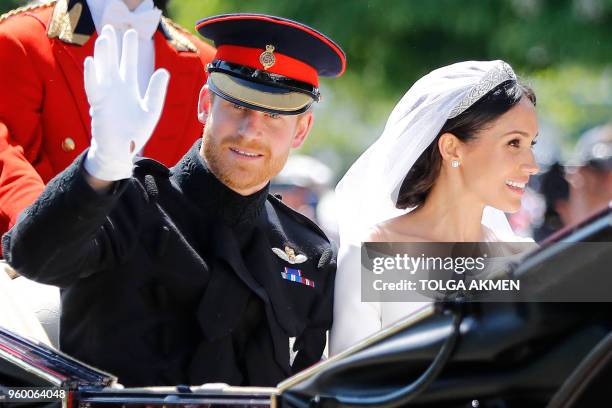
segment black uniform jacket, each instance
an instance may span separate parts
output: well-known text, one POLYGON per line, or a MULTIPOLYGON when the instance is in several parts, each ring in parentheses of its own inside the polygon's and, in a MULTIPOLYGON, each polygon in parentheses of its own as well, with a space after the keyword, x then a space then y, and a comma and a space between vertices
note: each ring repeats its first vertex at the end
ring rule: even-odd
POLYGON ((326 331, 331 327, 335 262, 335 251, 323 232, 312 222, 263 190, 250 196, 242 196, 229 189, 209 172, 199 154, 199 140, 177 165, 170 170, 153 160, 143 159, 137 162, 131 179, 115 183, 113 191, 106 195, 97 194, 85 181, 82 166, 84 155, 49 183, 41 197, 25 211, 17 225, 3 237, 2 244, 9 263, 24 276, 62 288, 61 349, 83 361, 119 376, 119 382, 129 386, 221 382, 237 385, 271 386, 320 359, 326 343, 326 331), (290 363, 289 337, 295 337, 294 349, 298 353, 290 363))

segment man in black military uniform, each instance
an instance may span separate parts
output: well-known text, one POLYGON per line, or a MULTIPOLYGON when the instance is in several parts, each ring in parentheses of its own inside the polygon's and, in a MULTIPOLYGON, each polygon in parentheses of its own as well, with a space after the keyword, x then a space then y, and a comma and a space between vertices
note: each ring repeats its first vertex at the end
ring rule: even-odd
POLYGON ((168 76, 162 69, 153 75, 143 99, 134 85, 137 49, 135 32, 125 33, 120 59, 114 31, 105 29, 97 41, 94 56, 85 62, 85 83, 92 116, 92 147, 49 184, 40 198, 24 212, 18 224, 1 240, 8 262, 20 273, 37 281, 62 287, 61 348, 77 358, 119 376, 119 381, 128 386, 215 382, 243 385, 271 386, 319 360, 326 344, 326 331, 331 327, 335 257, 331 243, 316 225, 268 193, 269 180, 282 169, 290 149, 301 146, 312 125, 311 104, 319 98, 318 75, 337 76, 344 71, 345 57, 341 49, 327 37, 300 23, 269 16, 236 14, 208 18, 197 23, 198 32, 216 42, 217 58, 208 66, 209 81, 200 94, 200 120, 206 124, 203 137, 171 170, 150 159, 132 160, 153 131, 162 108, 168 76), (294 337, 295 358, 290 363, 289 338, 294 337))

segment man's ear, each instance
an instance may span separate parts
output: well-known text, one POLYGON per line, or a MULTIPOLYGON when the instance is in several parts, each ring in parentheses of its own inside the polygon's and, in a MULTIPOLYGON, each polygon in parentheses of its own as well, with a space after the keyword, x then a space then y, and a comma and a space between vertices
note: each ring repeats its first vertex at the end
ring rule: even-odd
POLYGON ((312 127, 314 120, 313 115, 311 111, 308 111, 300 115, 297 119, 296 131, 291 147, 295 149, 301 147, 306 139, 312 127))
POLYGON ((211 93, 207 85, 205 84, 200 91, 199 95, 198 108, 198 120, 203 124, 205 124, 209 112, 211 108, 211 103, 212 99, 211 97, 211 93))

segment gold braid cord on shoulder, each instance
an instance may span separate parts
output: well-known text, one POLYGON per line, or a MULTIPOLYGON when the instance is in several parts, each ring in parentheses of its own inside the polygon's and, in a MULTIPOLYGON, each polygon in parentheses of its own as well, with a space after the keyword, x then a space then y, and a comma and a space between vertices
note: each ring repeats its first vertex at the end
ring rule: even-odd
POLYGON ((186 35, 188 32, 183 28, 168 18, 163 16, 162 15, 161 22, 164 29, 170 38, 170 42, 174 48, 180 51, 185 51, 198 52, 197 47, 193 43, 186 35))
POLYGON ((1 22, 13 16, 27 12, 46 7, 53 5, 57 0, 48 0, 50 1, 45 1, 25 6, 14 9, 4 14, 0 15, 0 22, 1 22))
POLYGON ((83 5, 78 1, 68 12, 67 8, 68 4, 67 0, 57 0, 57 2, 48 29, 47 34, 49 38, 58 38, 63 41, 72 44, 84 45, 90 37, 89 35, 75 33, 75 29, 83 11, 83 5))
MULTIPOLYGON (((75 33, 75 29, 83 10, 82 4, 78 2, 68 11, 68 0, 47 0, 39 3, 18 8, 10 11, 0 16, 0 22, 19 14, 38 9, 55 5, 52 17, 47 32, 48 38, 58 38, 67 43, 82 45, 86 43, 90 36, 82 34, 75 33)), ((169 41, 173 47, 179 51, 187 51, 197 53, 198 50, 194 43, 188 38, 188 31, 167 17, 162 16, 161 23, 165 31, 169 37, 169 41)))

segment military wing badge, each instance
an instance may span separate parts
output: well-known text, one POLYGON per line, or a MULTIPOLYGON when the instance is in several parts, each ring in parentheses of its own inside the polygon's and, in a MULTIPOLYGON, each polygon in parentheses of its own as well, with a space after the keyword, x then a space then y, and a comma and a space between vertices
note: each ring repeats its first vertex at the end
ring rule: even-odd
POLYGON ((306 262, 308 258, 302 254, 297 254, 296 256, 294 249, 288 246, 285 246, 284 251, 278 248, 272 248, 272 251, 279 257, 285 261, 291 264, 298 264, 306 262))

